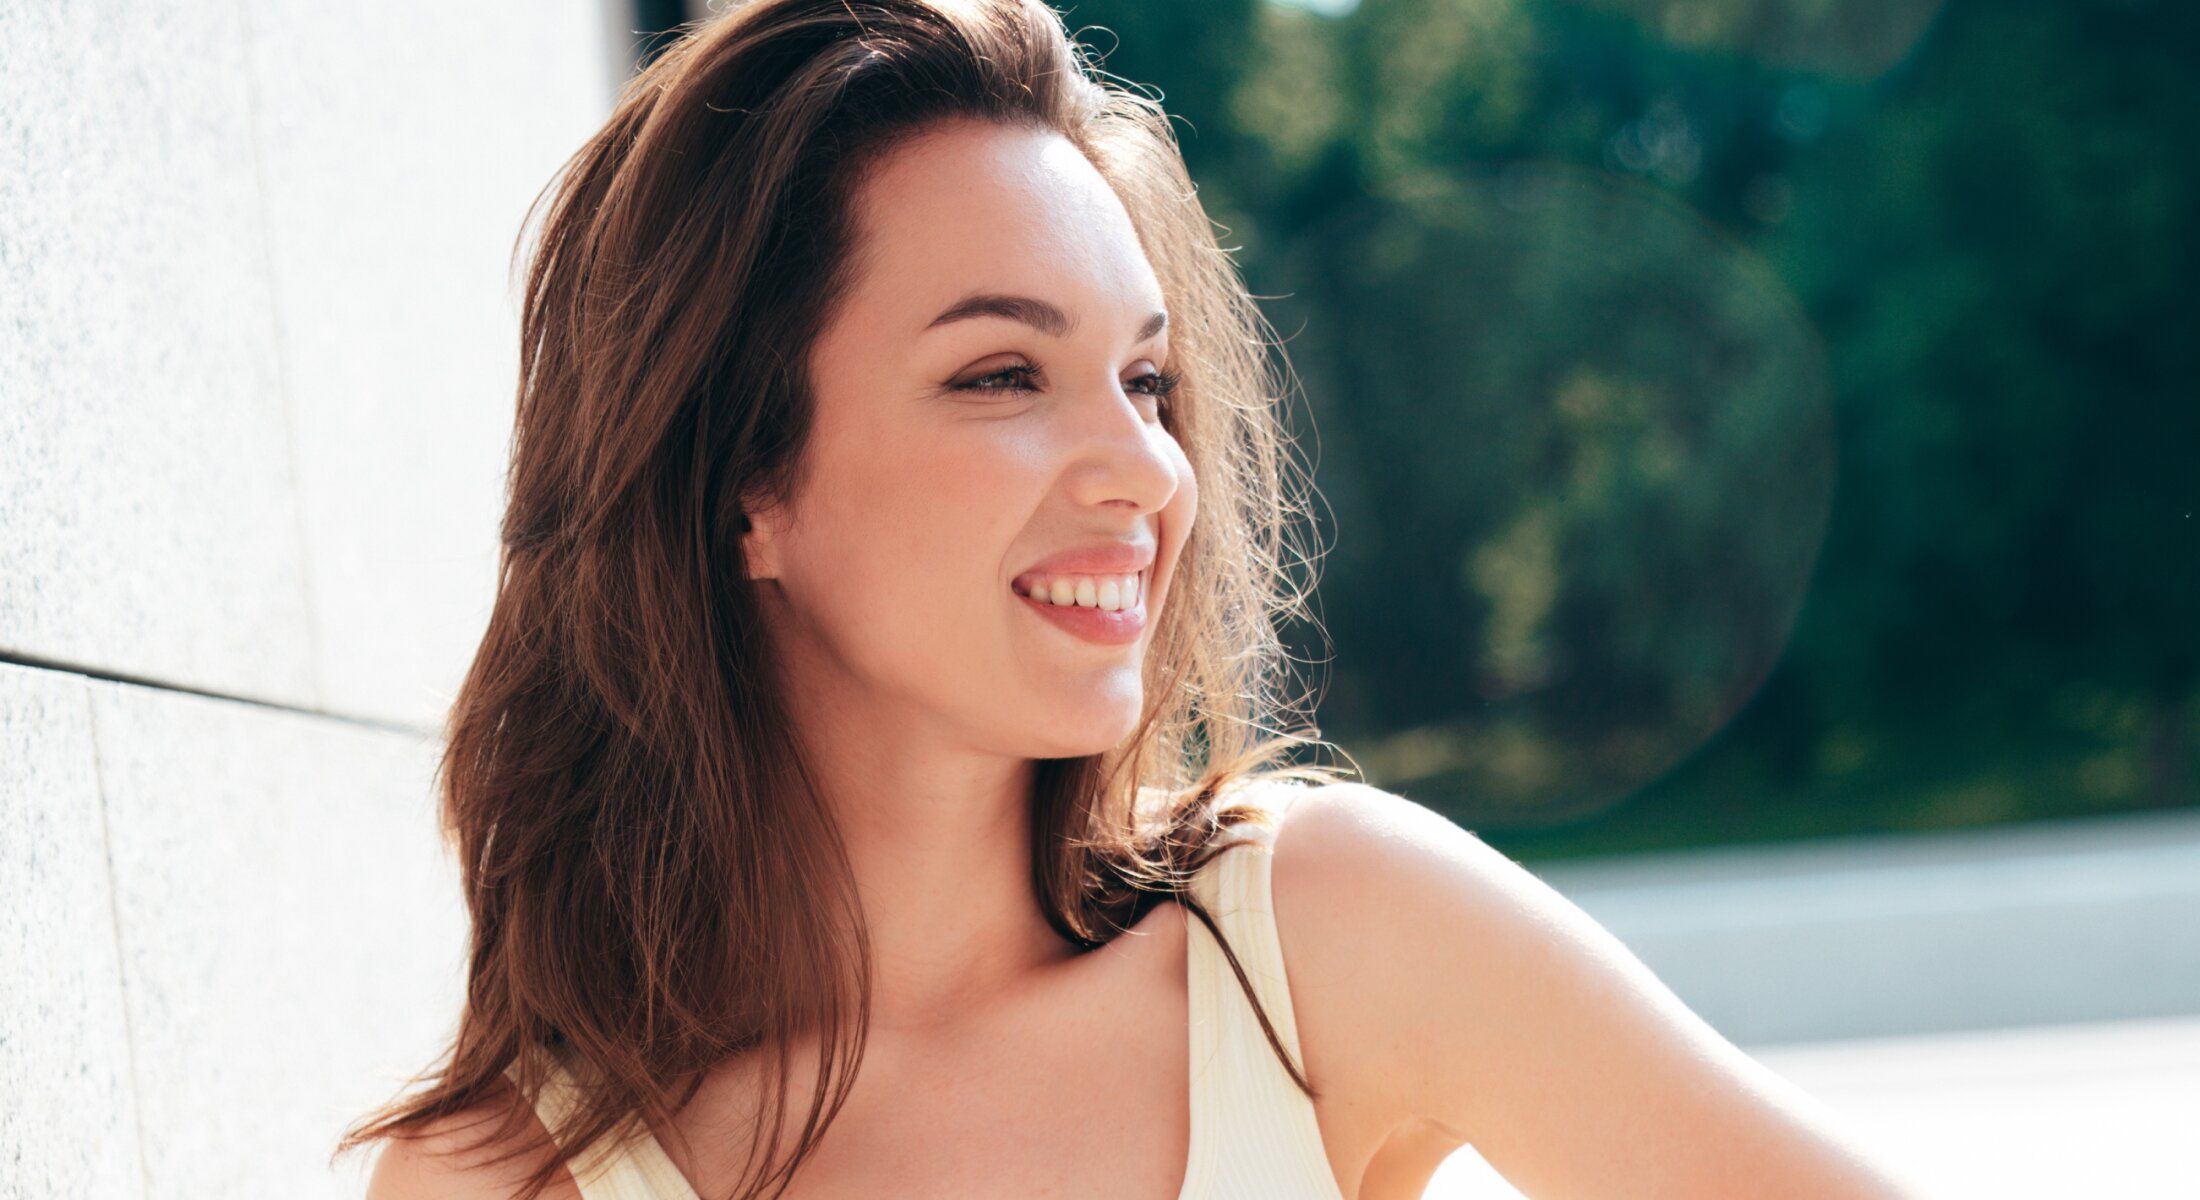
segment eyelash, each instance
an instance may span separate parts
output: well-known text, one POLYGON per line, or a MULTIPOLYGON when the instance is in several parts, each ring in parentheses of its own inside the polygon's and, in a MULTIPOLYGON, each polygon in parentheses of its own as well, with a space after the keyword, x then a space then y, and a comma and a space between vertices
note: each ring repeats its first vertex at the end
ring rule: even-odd
MULTIPOLYGON (((961 391, 1011 391, 1032 390, 1028 386, 992 387, 977 386, 987 381, 1009 376, 1024 378, 1036 373, 1037 368, 1027 364, 1017 364, 973 379, 954 388, 961 391)), ((1134 382, 1150 380, 1155 381, 1150 390, 1140 393, 1153 396, 1165 404, 1184 379, 1180 370, 1162 370, 1139 376, 1134 382)))

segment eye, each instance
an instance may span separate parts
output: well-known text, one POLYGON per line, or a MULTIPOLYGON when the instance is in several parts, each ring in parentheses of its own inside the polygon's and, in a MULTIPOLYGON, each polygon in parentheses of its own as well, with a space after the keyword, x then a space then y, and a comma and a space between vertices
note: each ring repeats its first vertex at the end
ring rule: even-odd
MULTIPOLYGON (((1037 368, 1028 364, 1015 364, 953 385, 953 390, 974 392, 997 391, 1019 392, 1036 390, 1032 382, 1037 374, 1037 368)), ((1165 407, 1170 396, 1182 382, 1182 372, 1175 370, 1160 370, 1142 374, 1131 381, 1133 393, 1156 397, 1165 407)))
POLYGON ((1147 373, 1138 377, 1131 382, 1136 385, 1144 385, 1141 389, 1144 394, 1152 395, 1165 401, 1175 391, 1182 381, 1182 372, 1174 370, 1165 370, 1147 373))
POLYGON ((1037 369, 1027 364, 1016 364, 1011 366, 973 378, 963 383, 954 385, 954 390, 965 391, 1025 391, 1034 390, 1029 384, 1030 379, 1037 369), (990 381, 1011 381, 1003 386, 987 386, 990 381))

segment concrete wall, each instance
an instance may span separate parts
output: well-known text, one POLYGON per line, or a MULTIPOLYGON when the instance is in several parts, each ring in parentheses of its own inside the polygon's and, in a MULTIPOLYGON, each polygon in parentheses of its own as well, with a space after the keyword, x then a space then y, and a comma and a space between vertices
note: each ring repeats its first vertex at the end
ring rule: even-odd
POLYGON ((604 116, 626 66, 625 5, 588 0, 489 4, 0 0, 0 1197, 356 1196, 370 1156, 326 1162, 339 1130, 428 1063, 455 1016, 464 932, 451 865, 434 839, 430 780, 438 726, 488 612, 517 355, 517 296, 506 267, 528 201, 604 116))

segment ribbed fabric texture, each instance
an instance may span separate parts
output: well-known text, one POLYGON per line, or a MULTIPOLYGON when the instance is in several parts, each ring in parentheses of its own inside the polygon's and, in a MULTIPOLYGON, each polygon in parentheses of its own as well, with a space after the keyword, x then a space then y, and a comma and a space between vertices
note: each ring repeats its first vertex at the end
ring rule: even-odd
MULTIPOLYGON (((1313 1105, 1279 1062, 1221 949, 1202 924, 1189 918, 1188 972, 1191 1116, 1188 1167, 1178 1200, 1343 1200, 1327 1159, 1313 1105)), ((1304 1067, 1272 906, 1271 871, 1274 829, 1245 823, 1221 836, 1254 844, 1220 853, 1191 885, 1230 941, 1286 1049, 1304 1067)), ((647 1131, 620 1148, 600 1143, 572 1161, 582 1200, 701 1200, 647 1131)), ((552 1129, 572 1101, 566 1076, 554 1071, 552 1085, 538 1098, 537 1111, 552 1129)), ((1280 813, 1299 792, 1299 785, 1283 780, 1266 784, 1263 800, 1280 813)))
MULTIPOLYGON (((1219 945, 1198 920, 1192 919, 1188 954, 1191 1064, 1191 1151, 1181 1200, 1343 1200, 1324 1148, 1313 1102, 1295 1084, 1274 1051, 1219 945)), ((1193 889, 1227 937, 1282 1042, 1294 1061, 1304 1066, 1272 904, 1271 869, 1275 830, 1262 824, 1234 826, 1226 836, 1254 843, 1222 853, 1194 880, 1193 889)), ((1265 784, 1263 800, 1280 814, 1301 789, 1283 780, 1265 784)))

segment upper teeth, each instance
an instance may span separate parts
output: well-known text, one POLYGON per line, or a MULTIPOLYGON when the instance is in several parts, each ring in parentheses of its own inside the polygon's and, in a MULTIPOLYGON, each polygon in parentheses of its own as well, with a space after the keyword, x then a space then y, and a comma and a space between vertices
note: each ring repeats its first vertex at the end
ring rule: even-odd
POLYGON ((1140 595, 1140 576, 1136 573, 1119 575, 1065 575, 1036 577, 1030 583, 1026 594, 1035 600, 1056 605, 1072 605, 1116 611, 1137 607, 1140 595))

